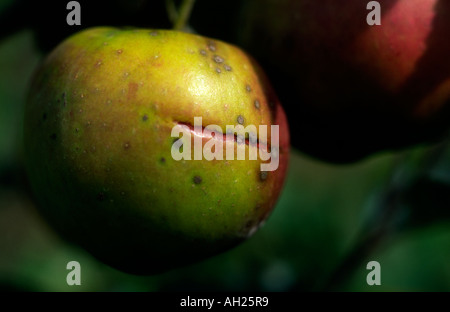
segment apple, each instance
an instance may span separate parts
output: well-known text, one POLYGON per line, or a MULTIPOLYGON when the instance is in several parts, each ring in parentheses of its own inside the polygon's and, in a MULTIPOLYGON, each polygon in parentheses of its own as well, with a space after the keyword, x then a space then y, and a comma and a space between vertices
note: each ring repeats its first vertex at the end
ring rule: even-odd
MULTIPOLYGON (((33 79, 26 107, 24 137, 27 171, 42 213, 53 227, 65 238, 83 247, 103 262, 126 272, 138 274, 154 274, 201 260, 224 251, 240 243, 253 234, 269 216, 281 191, 289 156, 289 134, 284 112, 265 75, 252 58, 237 47, 220 41, 196 35, 167 30, 133 29, 124 30, 108 27, 86 29, 68 38, 49 54, 33 79), (179 149, 188 148, 187 133, 204 145, 217 139, 224 146, 230 142, 226 137, 197 129, 194 123, 199 116, 205 129, 207 125, 216 125, 225 133, 226 125, 279 126, 279 142, 270 147, 278 152, 279 168, 273 171, 261 171, 264 159, 218 160, 174 159, 172 151, 181 138, 183 145, 179 149), (183 129, 183 136, 173 137, 172 130, 183 129)), ((250 148, 248 137, 244 142, 232 141, 233 152, 243 143, 247 152, 250 148)), ((265 142, 259 136, 257 144, 273 142, 270 131, 265 142)))
POLYGON ((371 10, 366 9, 369 1, 353 0, 263 0, 248 2, 242 17, 241 37, 238 42, 262 64, 271 79, 290 120, 293 146, 321 159, 337 162, 348 162, 358 160, 374 152, 408 147, 416 144, 440 140, 447 131, 450 119, 450 20, 450 2, 434 0, 380 0, 381 12, 381 25, 369 26, 366 19, 371 10))

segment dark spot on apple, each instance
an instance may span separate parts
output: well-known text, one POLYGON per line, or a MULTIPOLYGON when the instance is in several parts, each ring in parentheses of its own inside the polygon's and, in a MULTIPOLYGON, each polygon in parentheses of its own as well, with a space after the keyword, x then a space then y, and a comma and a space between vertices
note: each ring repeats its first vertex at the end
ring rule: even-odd
POLYGON ((160 160, 161 163, 165 163, 166 161, 167 160, 163 157, 161 157, 160 160))
POLYGON ((226 71, 232 71, 232 68, 228 65, 225 64, 224 67, 226 71))
POLYGON ((200 52, 201 55, 206 56, 207 54, 207 52, 203 49, 201 49, 200 52))
POLYGON ((266 171, 260 171, 260 179, 261 181, 265 181, 266 180, 268 176, 268 172, 266 171))
POLYGON ((142 118, 142 119, 144 122, 148 120, 148 116, 146 115, 145 114, 142 118))
POLYGON ((116 51, 118 55, 119 54, 122 54, 123 50, 121 49, 120 49, 116 51))
POLYGON ((125 150, 128 150, 131 146, 129 142, 125 142, 123 146, 125 150))
POLYGON ((55 133, 53 133, 50 135, 50 139, 55 140, 56 140, 57 137, 55 133))
POLYGON ((217 73, 221 73, 221 69, 219 68, 217 68, 215 69, 217 73))
POLYGON ((241 125, 245 124, 244 123, 244 117, 241 115, 240 114, 237 118, 237 122, 241 125))
POLYGON ((158 31, 152 31, 148 34, 151 36, 157 36, 159 34, 158 31))
POLYGON ((210 40, 211 41, 208 41, 207 45, 209 50, 214 52, 215 50, 216 52, 216 46, 214 41, 210 40))
POLYGON ((252 90, 250 86, 250 85, 247 84, 246 86, 246 90, 247 92, 251 92, 252 90))
POLYGON ((75 132, 78 133, 79 132, 79 128, 75 128, 75 132))
POLYGON ((45 121, 47 119, 47 115, 45 112, 42 116, 42 119, 45 121))
POLYGON ((193 180, 195 184, 200 184, 202 182, 202 178, 199 176, 194 176, 193 180))
POLYGON ((99 201, 104 201, 106 197, 104 193, 103 192, 99 192, 101 193, 98 193, 97 198, 99 201))
POLYGON ((223 63, 224 61, 225 60, 221 57, 217 55, 216 54, 213 58, 213 60, 217 63, 223 63))
POLYGON ((255 108, 259 109, 260 108, 260 104, 259 100, 255 100, 254 103, 255 108))

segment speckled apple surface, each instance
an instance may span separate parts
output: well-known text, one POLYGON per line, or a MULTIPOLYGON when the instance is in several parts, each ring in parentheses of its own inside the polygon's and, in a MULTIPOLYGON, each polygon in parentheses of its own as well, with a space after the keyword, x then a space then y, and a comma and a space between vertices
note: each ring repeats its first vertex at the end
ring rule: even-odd
POLYGON ((274 206, 281 190, 288 162, 289 138, 285 115, 263 72, 251 58, 237 47, 212 39, 174 31, 133 29, 127 30, 103 27, 85 30, 65 40, 46 59, 34 77, 26 107, 24 132, 27 170, 42 212, 52 226, 66 238, 82 246, 105 263, 127 272, 142 274, 156 273, 197 261, 225 250, 246 239, 266 220, 274 206), (225 130, 225 125, 280 125, 279 167, 275 172, 260 173, 261 160, 174 160, 170 154, 174 140, 170 132, 177 123, 193 125, 194 117, 202 117, 203 126, 214 124, 225 130))

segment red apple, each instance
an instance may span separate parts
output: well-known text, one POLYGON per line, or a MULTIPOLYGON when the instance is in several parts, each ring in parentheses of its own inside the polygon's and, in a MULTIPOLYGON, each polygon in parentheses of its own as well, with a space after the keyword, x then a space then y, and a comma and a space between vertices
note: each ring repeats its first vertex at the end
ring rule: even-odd
POLYGON ((342 162, 352 161, 381 150, 406 147, 415 144, 439 139, 448 127, 450 119, 450 2, 434 0, 380 0, 381 10, 381 26, 369 26, 366 18, 371 11, 367 9, 368 1, 354 0, 265 0, 261 1, 250 1, 244 14, 244 23, 240 44, 255 56, 267 70, 285 108, 290 121, 293 145, 315 156, 328 160, 342 162))

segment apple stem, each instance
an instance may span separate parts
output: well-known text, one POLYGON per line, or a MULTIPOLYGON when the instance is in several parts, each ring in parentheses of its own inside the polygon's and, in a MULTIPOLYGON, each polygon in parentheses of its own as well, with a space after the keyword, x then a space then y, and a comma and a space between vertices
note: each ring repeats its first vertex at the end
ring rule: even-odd
POLYGON ((167 2, 166 0, 166 5, 169 17, 171 20, 173 24, 173 29, 176 30, 180 31, 186 28, 187 21, 189 20, 195 0, 183 0, 177 13, 175 7, 173 0, 168 0, 167 2))
POLYGON ((167 14, 169 19, 172 24, 173 25, 174 25, 178 17, 178 13, 175 5, 174 0, 165 0, 167 14))

